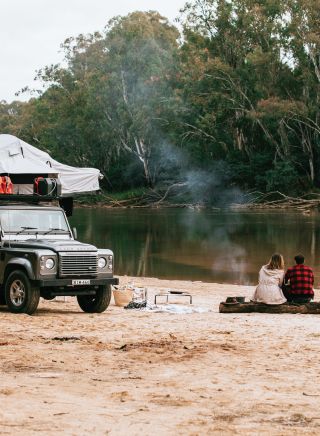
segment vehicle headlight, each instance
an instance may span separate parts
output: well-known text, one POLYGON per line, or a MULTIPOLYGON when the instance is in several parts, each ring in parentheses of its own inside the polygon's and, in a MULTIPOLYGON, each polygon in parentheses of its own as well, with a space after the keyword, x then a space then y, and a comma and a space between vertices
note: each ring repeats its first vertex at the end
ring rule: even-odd
POLYGON ((49 269, 50 270, 54 268, 55 264, 55 262, 53 258, 48 258, 45 263, 46 270, 47 269, 49 269))
POLYGON ((98 267, 102 269, 103 268, 105 268, 106 264, 107 263, 105 258, 104 257, 100 257, 98 260, 98 267))

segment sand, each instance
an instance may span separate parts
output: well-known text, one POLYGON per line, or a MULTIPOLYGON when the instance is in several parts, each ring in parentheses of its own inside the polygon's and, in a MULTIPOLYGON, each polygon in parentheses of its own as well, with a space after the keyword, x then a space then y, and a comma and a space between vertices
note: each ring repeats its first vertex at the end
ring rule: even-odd
MULTIPOLYGON (((188 290, 193 294, 194 306, 210 309, 207 313, 178 314, 127 311, 112 304, 105 313, 93 315, 82 313, 73 299, 68 302, 42 301, 36 314, 32 316, 10 314, 3 307, 0 311, 0 355, 1 359, 0 404, 0 434, 43 435, 195 435, 320 435, 320 389, 319 385, 320 317, 316 315, 218 314, 218 303, 230 295, 252 295, 253 287, 135 278, 135 284, 148 287, 150 297, 161 288, 188 290)), ((120 277, 122 285, 132 279, 120 277)))

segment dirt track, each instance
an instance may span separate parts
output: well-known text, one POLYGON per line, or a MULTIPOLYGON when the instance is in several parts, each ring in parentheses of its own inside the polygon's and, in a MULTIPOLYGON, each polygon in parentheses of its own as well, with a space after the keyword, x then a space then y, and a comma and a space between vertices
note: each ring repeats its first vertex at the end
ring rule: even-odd
MULTIPOLYGON (((320 318, 316 315, 218 314, 218 303, 228 295, 250 295, 254 288, 200 283, 160 281, 156 279, 136 279, 136 284, 147 286, 151 295, 156 289, 163 288, 190 290, 194 297, 194 305, 213 309, 207 313, 178 315, 174 314, 127 311, 112 304, 104 314, 90 315, 82 313, 74 302, 42 302, 36 316, 12 315, 3 308, 0 312, 0 346, 1 368, 0 397, 0 434, 39 434, 54 435, 63 433, 69 435, 95 434, 128 435, 196 435, 211 434, 285 435, 320 434, 320 390, 319 386, 320 318)), ((129 279, 122 277, 122 283, 129 279)))

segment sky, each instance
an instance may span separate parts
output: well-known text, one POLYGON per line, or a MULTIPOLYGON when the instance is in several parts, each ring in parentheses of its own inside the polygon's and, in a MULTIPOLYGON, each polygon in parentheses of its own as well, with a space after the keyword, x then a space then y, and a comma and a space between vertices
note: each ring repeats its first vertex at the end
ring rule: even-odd
POLYGON ((180 8, 185 4, 185 0, 137 0, 133 1, 125 0, 108 1, 104 0, 0 0, 0 101, 27 100, 31 95, 14 96, 16 92, 27 86, 31 88, 38 87, 34 82, 35 72, 44 66, 61 62, 63 58, 60 45, 65 39, 71 36, 76 36, 81 33, 90 33, 103 30, 109 19, 117 15, 125 15, 136 10, 146 11, 151 10, 157 10, 172 21, 178 16, 180 8))

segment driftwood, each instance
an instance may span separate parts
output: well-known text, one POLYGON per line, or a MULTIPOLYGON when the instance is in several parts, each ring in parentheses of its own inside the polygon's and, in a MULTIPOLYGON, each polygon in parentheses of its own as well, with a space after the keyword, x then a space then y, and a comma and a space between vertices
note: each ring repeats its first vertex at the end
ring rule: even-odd
POLYGON ((280 314, 284 313, 295 314, 320 314, 320 302, 313 302, 304 304, 300 304, 286 303, 279 305, 266 305, 268 304, 250 302, 246 303, 238 303, 234 304, 221 302, 219 306, 219 313, 250 313, 254 312, 263 313, 280 314))
MULTIPOLYGON (((186 186, 188 184, 180 182, 182 183, 175 183, 168 186, 155 189, 151 188, 145 189, 141 194, 133 196, 128 195, 128 198, 118 200, 104 193, 99 195, 99 201, 94 203, 88 203, 87 198, 77 200, 76 204, 82 207, 86 207, 90 208, 94 207, 117 208, 188 208, 196 210, 200 210, 209 207, 209 206, 200 203, 188 203, 182 202, 174 203, 172 198, 170 197, 172 193, 186 186)), ((220 210, 220 208, 210 206, 210 210, 220 210)))
POLYGON ((312 210, 316 210, 320 208, 320 194, 316 193, 309 193, 304 195, 300 197, 292 197, 284 194, 278 191, 271 192, 267 193, 263 193, 256 191, 248 193, 243 199, 245 201, 241 204, 233 204, 231 208, 236 209, 290 209, 299 210, 307 213, 312 210))

